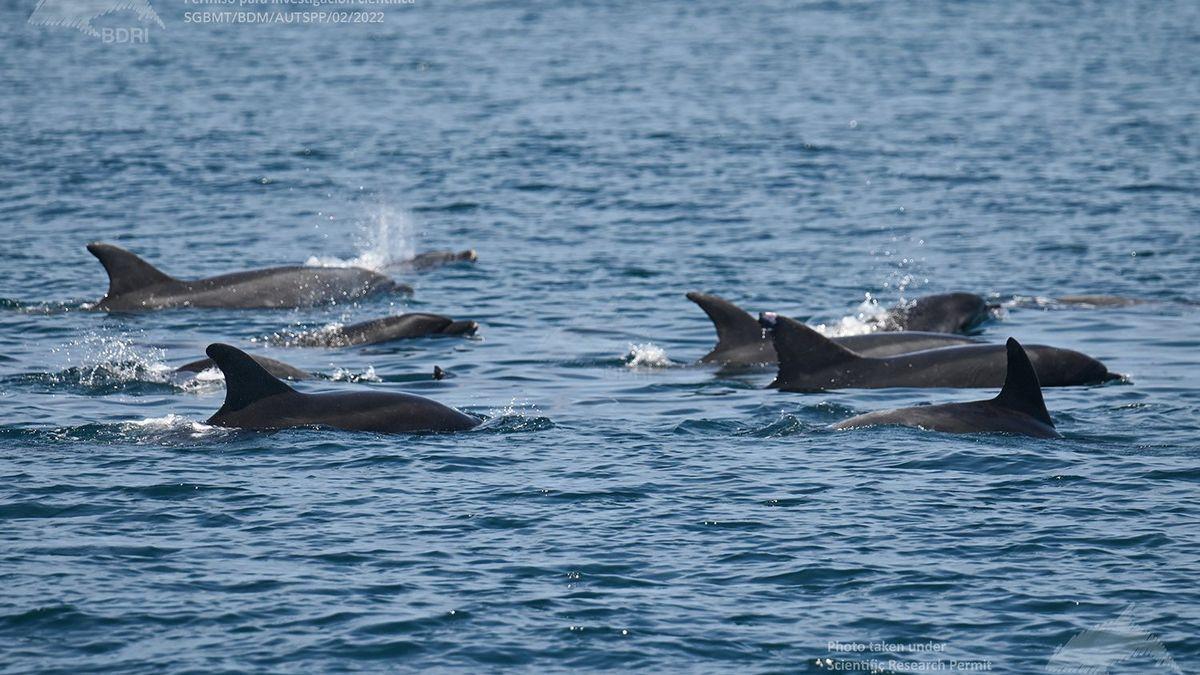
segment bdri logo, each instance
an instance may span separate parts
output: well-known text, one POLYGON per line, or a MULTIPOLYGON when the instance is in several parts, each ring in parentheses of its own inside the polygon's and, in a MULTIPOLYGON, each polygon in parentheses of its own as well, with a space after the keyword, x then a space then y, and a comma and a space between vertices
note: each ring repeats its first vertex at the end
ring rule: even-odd
POLYGON ((1111 667, 1124 662, 1136 659, 1153 662, 1158 672, 1182 675, 1181 671, 1159 638, 1138 626, 1133 622, 1134 606, 1130 604, 1117 619, 1105 622, 1079 633, 1056 651, 1047 663, 1047 671, 1051 673, 1069 673, 1081 675, 1106 675, 1111 667))
POLYGON ((105 43, 143 43, 148 41, 149 28, 146 24, 156 24, 161 30, 166 28, 148 0, 39 0, 38 4, 27 22, 31 25, 74 28, 88 35, 101 38, 105 43), (99 19, 125 12, 133 13, 139 24, 134 26, 97 27, 93 22, 99 19))

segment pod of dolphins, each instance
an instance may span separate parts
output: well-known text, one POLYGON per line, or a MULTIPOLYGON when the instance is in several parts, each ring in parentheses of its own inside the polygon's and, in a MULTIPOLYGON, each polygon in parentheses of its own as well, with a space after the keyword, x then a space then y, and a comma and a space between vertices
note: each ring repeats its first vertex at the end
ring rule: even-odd
MULTIPOLYGON (((855 388, 1000 388, 998 395, 987 400, 871 412, 832 425, 833 430, 882 425, 901 425, 952 433, 999 432, 1045 438, 1060 437, 1042 399, 1041 387, 1093 385, 1119 378, 1097 360, 1077 351, 1042 345, 1022 345, 1010 337, 1005 345, 987 343, 966 335, 989 318, 993 307, 978 295, 967 293, 934 294, 891 309, 868 334, 829 338, 796 320, 768 311, 756 316, 715 295, 687 293, 715 324, 718 344, 697 362, 731 369, 775 365, 778 374, 769 387, 793 393, 855 388)), ((321 427, 385 433, 454 432, 478 427, 481 420, 430 399, 405 393, 365 391, 306 395, 283 381, 311 379, 311 374, 275 359, 250 354, 227 344, 213 343, 206 350, 207 358, 180 366, 179 372, 199 372, 215 366, 225 375, 226 401, 207 423, 217 426, 264 430, 303 427, 321 427)), ((290 308, 336 304, 380 293, 411 293, 413 288, 363 268, 293 266, 244 271, 194 280, 174 279, 133 253, 109 244, 93 243, 86 248, 101 261, 109 276, 109 292, 93 307, 113 313, 180 308, 290 308)), ((477 322, 425 313, 411 313, 303 334, 282 341, 289 346, 340 347, 427 336, 471 336, 478 330, 477 322)), ((397 264, 400 269, 419 270, 460 261, 475 262, 475 251, 434 251, 397 264)), ((439 380, 445 373, 436 367, 434 377, 439 380)))

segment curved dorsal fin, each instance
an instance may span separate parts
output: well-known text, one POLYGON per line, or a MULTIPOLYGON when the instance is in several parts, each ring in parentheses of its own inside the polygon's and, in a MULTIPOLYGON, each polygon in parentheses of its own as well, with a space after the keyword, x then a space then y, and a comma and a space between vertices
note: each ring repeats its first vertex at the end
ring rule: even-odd
POLYGON ((992 401, 997 405, 1024 413, 1052 427, 1054 426, 1045 405, 1038 377, 1025 351, 1016 339, 1010 337, 1007 341, 1007 370, 1005 382, 1000 392, 992 401))
POLYGON ((718 341, 710 354, 745 345, 757 344, 765 340, 762 327, 752 315, 732 303, 717 296, 690 292, 685 296, 704 310, 713 323, 717 331, 718 341))
POLYGON ((151 286, 176 281, 172 277, 162 272, 136 255, 117 246, 96 242, 87 245, 87 250, 99 259, 109 276, 109 285, 108 296, 115 296, 151 286))
POLYGON ((207 346, 206 353, 223 373, 226 385, 226 400, 221 410, 227 412, 239 410, 259 400, 273 395, 294 392, 292 388, 268 372, 265 368, 244 352, 227 344, 215 343, 207 346))
POLYGON ((778 357, 779 367, 777 381, 785 381, 794 376, 816 372, 832 366, 864 358, 859 354, 836 343, 804 324, 784 316, 778 316, 775 320, 773 334, 774 344, 778 357))

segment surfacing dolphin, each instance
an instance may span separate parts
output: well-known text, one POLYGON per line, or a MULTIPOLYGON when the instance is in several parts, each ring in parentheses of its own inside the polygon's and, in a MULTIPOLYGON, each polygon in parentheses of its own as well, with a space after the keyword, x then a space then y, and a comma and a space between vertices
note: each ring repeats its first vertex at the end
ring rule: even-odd
MULTIPOLYGON (((736 305, 717 296, 691 292, 686 297, 701 307, 713 322, 718 336, 718 343, 710 352, 700 359, 699 363, 716 363, 726 366, 751 366, 777 363, 777 357, 772 339, 754 317, 736 305)), ((909 331, 880 332, 832 338, 834 342, 863 355, 880 357, 953 345, 977 344, 975 340, 963 336, 940 333, 909 331)))
POLYGON ((857 416, 833 425, 833 429, 849 429, 877 425, 896 425, 917 427, 930 430, 953 433, 999 432, 1043 438, 1060 438, 1045 405, 1037 374, 1025 351, 1015 339, 1009 338, 1006 345, 1006 375, 1002 389, 997 396, 991 399, 970 402, 920 406, 873 412, 857 416))
POLYGON ((413 257, 388 266, 388 269, 394 268, 407 271, 423 271, 460 262, 474 263, 479 259, 475 249, 456 251, 447 250, 423 252, 413 257))
MULTIPOLYGON (((764 326, 772 329, 775 349, 779 357, 778 374, 769 387, 789 391, 816 391, 851 388, 920 387, 974 388, 1002 386, 1007 372, 1006 346, 995 344, 979 344, 939 348, 880 358, 864 356, 834 342, 807 326, 787 317, 764 315, 761 320, 764 326)), ((1095 384, 1119 378, 1098 361, 1077 351, 1031 344, 1027 350, 1042 386, 1067 386, 1095 384)))
POLYGON ((385 276, 362 268, 344 268, 292 266, 246 271, 195 280, 180 280, 167 275, 136 255, 119 247, 99 242, 88 244, 87 249, 100 260, 110 277, 107 295, 96 304, 96 309, 122 311, 188 307, 209 308, 290 308, 335 303, 383 292, 412 292, 411 287, 397 283, 385 276))
POLYGON ((328 427, 346 430, 386 433, 447 432, 464 431, 479 425, 479 420, 446 405, 415 395, 393 392, 376 392, 366 391, 320 394, 303 394, 269 373, 246 353, 228 345, 214 343, 205 352, 223 372, 226 384, 226 398, 222 407, 207 421, 209 425, 262 430, 304 427, 328 427))
POLYGON ((926 331, 942 333, 969 333, 990 317, 990 307, 984 298, 976 294, 960 292, 923 296, 909 303, 903 303, 891 309, 881 323, 882 331, 926 331))
POLYGON ((478 330, 478 322, 467 320, 455 320, 445 316, 425 313, 407 313, 349 325, 307 332, 294 336, 281 338, 275 341, 287 346, 322 347, 340 347, 358 345, 376 344, 395 340, 434 336, 471 336, 478 330))

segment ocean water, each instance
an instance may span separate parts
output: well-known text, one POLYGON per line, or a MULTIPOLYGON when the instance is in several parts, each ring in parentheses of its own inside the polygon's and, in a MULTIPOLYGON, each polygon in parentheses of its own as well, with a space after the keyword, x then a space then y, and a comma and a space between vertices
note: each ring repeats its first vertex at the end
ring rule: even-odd
POLYGON ((1200 669, 1200 387, 1200 157, 1200 10, 1195 3, 446 2, 385 6, 383 24, 197 24, 183 18, 198 5, 154 0, 161 22, 144 42, 115 44, 67 27, 29 25, 33 0, 0 6, 0 612, 0 672, 510 670, 817 672, 943 666, 942 672, 1195 672, 1200 669), (888 390, 793 394, 764 390, 772 372, 724 373, 690 365, 715 342, 712 326, 684 292, 717 292, 754 310, 776 310, 837 331, 858 331, 875 306, 951 289, 982 293, 1004 307, 981 335, 1078 348, 1128 376, 1125 383, 1045 392, 1063 440, 948 435, 895 427, 832 433, 826 425, 870 409, 987 397, 982 391, 888 390), (421 250, 476 248, 479 263, 397 275, 415 294, 298 311, 178 311, 117 315, 85 310, 106 290, 105 272, 83 247, 95 239, 123 245, 181 278, 290 263, 384 265, 421 250), (304 391, 363 389, 420 393, 487 418, 479 430, 452 436, 387 436, 318 430, 248 433, 205 426, 224 398, 219 376, 186 381, 169 373, 217 340, 245 346, 324 375, 304 391), (277 347, 270 336, 417 309, 481 322, 479 336, 327 350, 277 347), (1127 307, 1066 306, 1052 298, 1087 292, 1145 300, 1127 307))

